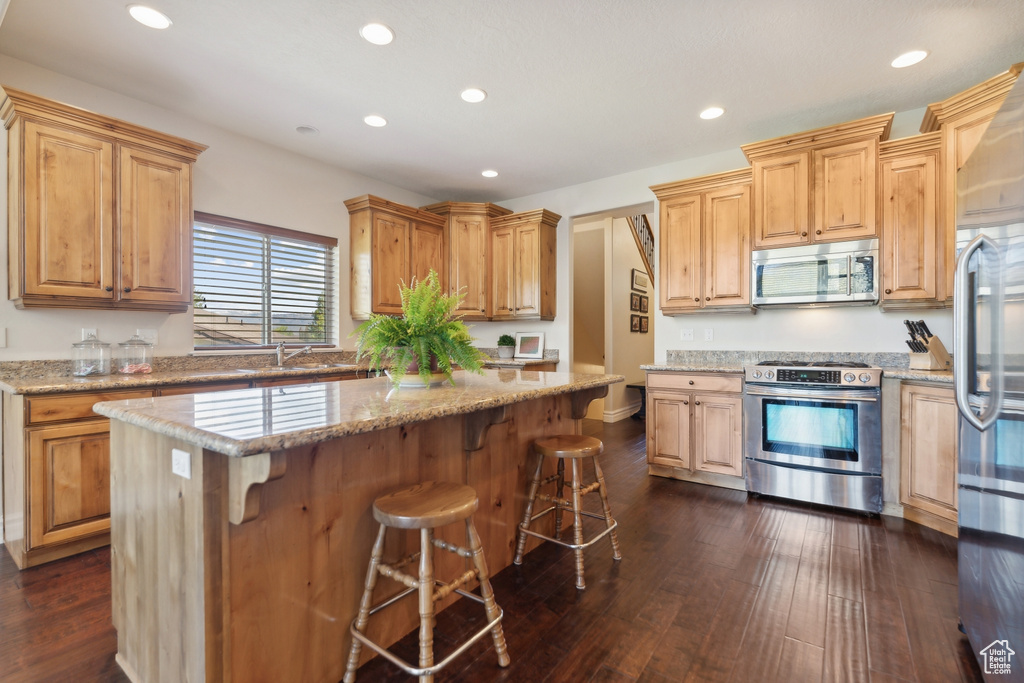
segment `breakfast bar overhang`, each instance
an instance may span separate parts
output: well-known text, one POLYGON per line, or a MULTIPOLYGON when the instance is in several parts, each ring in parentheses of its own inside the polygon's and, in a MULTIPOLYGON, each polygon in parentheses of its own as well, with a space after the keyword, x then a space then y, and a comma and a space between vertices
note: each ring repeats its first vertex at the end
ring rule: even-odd
MULTIPOLYGON (((457 371, 454 386, 396 388, 385 378, 217 392, 96 404, 95 411, 111 418, 111 519, 113 620, 118 639, 117 662, 133 681, 257 681, 336 682, 342 678, 349 645, 348 625, 357 611, 365 568, 376 529, 370 510, 374 498, 387 490, 433 479, 465 483, 476 489, 481 504, 475 517, 492 574, 512 563, 517 525, 524 511, 530 443, 540 436, 577 432, 588 405, 623 376, 487 369, 482 376, 457 371)), ((379 642, 393 642, 417 626, 415 601, 405 602, 369 632, 379 642)), ((403 557, 416 547, 414 539, 398 536, 385 550, 389 557, 403 557)), ((463 571, 461 557, 439 560, 438 575, 455 576, 463 571)))

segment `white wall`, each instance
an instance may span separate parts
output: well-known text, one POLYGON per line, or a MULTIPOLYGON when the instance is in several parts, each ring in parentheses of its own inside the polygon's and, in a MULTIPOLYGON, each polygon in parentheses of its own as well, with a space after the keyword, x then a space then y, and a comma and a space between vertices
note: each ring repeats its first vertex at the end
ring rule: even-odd
MULTIPOLYGON (((37 67, 0 54, 0 80, 2 84, 209 145, 196 162, 194 177, 194 209, 339 238, 339 297, 341 312, 338 323, 342 348, 354 349, 353 340, 346 338, 354 326, 348 314, 349 266, 348 214, 343 200, 368 192, 417 207, 441 199, 424 196, 289 152, 37 67)), ((7 348, 0 348, 0 360, 49 359, 71 358, 71 344, 80 339, 80 327, 97 328, 100 338, 111 343, 125 340, 139 328, 157 328, 159 339, 156 356, 183 355, 192 351, 192 312, 177 314, 120 311, 40 309, 18 311, 6 296, 0 296, 0 326, 7 329, 7 348)), ((0 241, 0 278, 7 283, 7 241, 0 241)), ((0 135, 0 165, 6 178, 7 135, 0 135)), ((7 184, 0 184, 0 205, 6 206, 7 184)), ((6 234, 7 212, 1 220, 6 234)))

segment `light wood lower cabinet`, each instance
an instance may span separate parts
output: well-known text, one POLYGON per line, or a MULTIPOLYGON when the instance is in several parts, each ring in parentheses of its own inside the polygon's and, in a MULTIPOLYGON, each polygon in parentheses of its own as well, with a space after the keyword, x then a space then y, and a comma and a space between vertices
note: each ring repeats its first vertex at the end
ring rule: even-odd
POLYGON ((716 484, 740 489, 744 488, 742 462, 742 378, 734 375, 705 375, 673 373, 649 373, 647 383, 647 457, 649 474, 716 484))
POLYGON ((952 388, 931 385, 904 383, 901 387, 901 456, 900 501, 904 508, 905 517, 952 535, 956 535, 957 509, 957 411, 952 388))

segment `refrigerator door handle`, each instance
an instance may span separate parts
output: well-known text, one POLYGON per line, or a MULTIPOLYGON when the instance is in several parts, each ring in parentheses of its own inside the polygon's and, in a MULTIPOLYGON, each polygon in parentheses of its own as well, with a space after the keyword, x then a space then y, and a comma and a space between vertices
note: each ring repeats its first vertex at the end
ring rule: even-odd
POLYGON ((961 253, 956 268, 954 280, 954 380, 956 404, 963 418, 980 431, 985 431, 997 421, 1003 400, 1005 378, 1003 371, 1002 342, 1003 326, 1003 307, 1002 266, 998 245, 989 237, 982 234, 974 238, 961 253), (996 259, 995 285, 992 289, 991 315, 992 334, 991 338, 992 384, 988 405, 977 415, 970 407, 968 393, 969 370, 974 364, 968 361, 967 355, 969 335, 976 333, 968 325, 969 310, 975 303, 968 276, 970 258, 983 248, 991 250, 996 259))

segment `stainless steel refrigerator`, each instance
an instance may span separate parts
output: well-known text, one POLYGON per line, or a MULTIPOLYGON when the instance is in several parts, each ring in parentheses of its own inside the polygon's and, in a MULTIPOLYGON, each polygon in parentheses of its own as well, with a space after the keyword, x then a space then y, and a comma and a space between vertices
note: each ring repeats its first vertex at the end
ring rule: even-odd
POLYGON ((954 307, 954 365, 956 398, 959 410, 959 607, 961 624, 987 681, 1024 681, 1024 78, 1020 78, 957 176, 957 260, 954 307))

